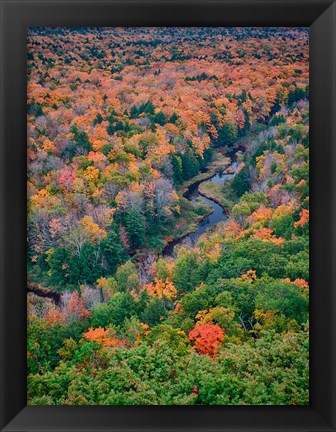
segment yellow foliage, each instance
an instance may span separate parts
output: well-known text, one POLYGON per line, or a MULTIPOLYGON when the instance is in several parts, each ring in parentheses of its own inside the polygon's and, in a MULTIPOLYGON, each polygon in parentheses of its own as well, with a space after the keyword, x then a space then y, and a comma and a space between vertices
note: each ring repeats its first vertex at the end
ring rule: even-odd
POLYGON ((93 243, 106 237, 107 236, 107 232, 99 227, 94 221, 92 217, 90 216, 84 216, 79 222, 80 227, 82 228, 84 232, 88 235, 89 241, 93 242, 93 243))
POLYGON ((42 149, 47 152, 55 152, 56 149, 54 144, 47 138, 46 138, 43 143, 42 149))
POLYGON ((99 170, 96 168, 92 166, 89 166, 85 171, 84 175, 86 179, 95 183, 98 182, 99 176, 99 170))
POLYGON ((202 310, 198 312, 195 318, 197 322, 195 326, 206 324, 204 323, 214 322, 219 324, 223 328, 227 328, 234 318, 235 312, 230 308, 219 306, 214 308, 206 310, 202 310))
POLYGON ((164 297, 170 299, 176 296, 177 292, 177 291, 172 281, 168 278, 164 280, 156 278, 155 278, 153 283, 148 284, 145 286, 148 293, 157 296, 160 300, 164 297))
POLYGON ((251 283, 253 283, 257 278, 256 271, 251 269, 252 270, 249 270, 239 278, 242 280, 247 281, 251 283))

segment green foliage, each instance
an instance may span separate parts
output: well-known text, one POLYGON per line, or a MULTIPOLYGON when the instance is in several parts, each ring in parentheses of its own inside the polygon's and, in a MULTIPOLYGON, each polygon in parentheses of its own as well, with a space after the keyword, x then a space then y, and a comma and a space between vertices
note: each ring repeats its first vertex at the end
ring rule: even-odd
POLYGON ((285 216, 273 220, 271 225, 275 235, 278 237, 286 238, 284 239, 289 240, 291 239, 294 232, 294 220, 292 216, 293 215, 285 215, 285 216))
POLYGON ((183 175, 182 160, 180 156, 173 155, 171 156, 173 171, 173 179, 175 184, 181 184, 183 180, 183 175))
POLYGON ((250 189, 250 184, 248 172, 248 168, 244 166, 234 178, 231 184, 231 186, 234 191, 238 197, 240 197, 246 192, 250 189))
POLYGON ((81 147, 84 151, 89 152, 92 148, 91 144, 85 131, 80 131, 75 123, 70 129, 74 137, 74 140, 77 146, 81 147))
POLYGON ((106 327, 110 325, 123 325, 125 320, 137 315, 138 306, 137 303, 132 296, 128 293, 117 293, 107 302, 99 305, 94 308, 91 315, 91 324, 94 328, 101 327, 106 327))
POLYGON ((144 308, 140 314, 140 317, 141 321, 151 326, 154 326, 158 324, 164 319, 167 314, 167 310, 165 307, 165 302, 157 298, 152 301, 144 308))
POLYGON ((129 261, 124 264, 118 267, 115 276, 118 286, 119 291, 124 292, 129 292, 133 290, 139 290, 140 283, 137 271, 135 264, 129 261))
POLYGON ((182 167, 182 175, 184 180, 187 180, 195 176, 199 173, 200 167, 199 161, 198 160, 193 152, 189 147, 184 154, 181 155, 182 167))
POLYGON ((275 281, 275 282, 269 283, 263 287, 256 297, 256 307, 259 309, 270 310, 285 315, 287 318, 296 320, 300 323, 306 323, 308 316, 308 299, 302 295, 302 289, 296 285, 291 283, 275 281))
POLYGON ((85 243, 81 249, 79 254, 73 252, 68 249, 57 247, 47 259, 49 266, 49 283, 53 286, 60 286, 84 284, 92 284, 105 272, 101 266, 101 262, 97 258, 95 246, 89 243, 85 243))
POLYGON ((35 117, 39 117, 43 115, 43 112, 42 105, 34 100, 32 102, 27 104, 27 109, 28 113, 34 115, 35 117))
POLYGON ((236 124, 230 121, 227 121, 218 131, 218 137, 216 141, 216 147, 219 147, 230 146, 236 141, 238 136, 238 132, 236 124))
POLYGON ((103 118, 100 113, 98 113, 95 118, 93 122, 94 125, 99 124, 101 124, 103 120, 103 118))
POLYGON ((163 328, 163 334, 168 343, 162 344, 160 338, 151 346, 145 343, 131 349, 120 348, 113 353, 101 353, 93 344, 84 343, 78 351, 73 362, 61 362, 55 370, 41 375, 36 374, 29 377, 29 399, 31 404, 36 405, 42 404, 105 405, 242 405, 248 404, 285 405, 308 405, 308 392, 306 386, 308 371, 306 367, 308 359, 308 330, 283 336, 266 331, 260 339, 239 344, 229 344, 220 351, 216 361, 188 350, 184 346, 182 334, 177 339, 169 336, 174 329, 163 328), (96 367, 97 363, 104 364, 104 368, 96 367))
POLYGON ((145 238, 146 225, 144 216, 135 209, 131 209, 125 213, 122 218, 126 231, 127 236, 130 246, 130 248, 134 250, 140 247, 144 244, 145 238))
POLYGON ((278 116, 274 116, 270 122, 270 126, 276 126, 280 124, 281 123, 285 123, 286 121, 285 117, 282 115, 276 115, 278 116))
POLYGON ((177 289, 180 293, 191 291, 195 289, 202 281, 201 266, 197 256, 197 252, 188 252, 177 259, 175 264, 174 271, 173 280, 177 289))
POLYGON ((288 104, 289 106, 298 101, 307 97, 305 90, 301 88, 296 87, 295 89, 290 91, 288 95, 288 104))
POLYGON ((120 239, 120 237, 117 233, 113 227, 112 229, 108 231, 108 235, 101 243, 102 249, 102 253, 105 259, 108 266, 107 272, 110 274, 114 274, 118 265, 119 265, 126 261, 128 256, 124 245, 120 239))
POLYGON ((178 117, 176 113, 175 111, 169 119, 169 123, 175 124, 178 119, 178 117))
POLYGON ((158 113, 154 115, 153 119, 154 123, 156 123, 162 126, 163 126, 167 123, 166 118, 163 112, 161 111, 158 112, 158 113))

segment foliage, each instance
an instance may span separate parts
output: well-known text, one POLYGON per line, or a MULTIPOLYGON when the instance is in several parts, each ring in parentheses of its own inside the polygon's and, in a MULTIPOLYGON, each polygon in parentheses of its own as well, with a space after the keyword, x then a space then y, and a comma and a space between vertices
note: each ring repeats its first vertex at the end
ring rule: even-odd
POLYGON ((28 30, 28 284, 28 333, 27 350, 29 403, 33 405, 305 405, 309 403, 309 143, 308 30, 301 28, 179 28, 36 28, 28 30), (220 222, 200 236, 196 243, 177 245, 166 254, 164 245, 197 228, 197 223, 211 211, 191 194, 204 181, 198 190, 226 208, 220 222), (221 171, 224 184, 214 183, 210 177, 221 171), (229 157, 234 160, 229 170, 225 164, 229 157))

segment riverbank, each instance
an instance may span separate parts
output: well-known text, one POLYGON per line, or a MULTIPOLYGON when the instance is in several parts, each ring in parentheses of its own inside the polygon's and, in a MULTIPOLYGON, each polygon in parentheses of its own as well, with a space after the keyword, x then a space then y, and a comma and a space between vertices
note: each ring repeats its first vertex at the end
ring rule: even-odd
POLYGON ((167 256, 172 255, 174 247, 189 237, 192 242, 196 242, 198 238, 206 229, 225 217, 225 213, 222 205, 198 192, 199 187, 209 179, 213 179, 220 173, 224 173, 232 163, 231 159, 219 152, 215 152, 213 159, 209 164, 204 172, 183 183, 179 190, 181 198, 182 211, 179 220, 183 227, 176 225, 174 232, 174 236, 164 238, 167 242, 163 249, 162 256, 167 256))
POLYGON ((165 244, 163 251, 167 250, 170 244, 174 244, 196 231, 199 224, 212 214, 213 208, 204 201, 196 197, 194 199, 192 203, 189 199, 200 183, 211 178, 218 172, 223 172, 231 164, 231 159, 218 151, 214 152, 212 161, 208 164, 205 170, 194 177, 184 182, 179 188, 178 192, 180 196, 180 206, 181 210, 179 218, 174 228, 174 235, 164 237, 165 244))
POLYGON ((179 191, 185 197, 188 192, 192 187, 196 187, 202 182, 209 179, 214 176, 218 172, 223 172, 230 165, 231 161, 230 157, 224 155, 218 151, 214 151, 213 160, 208 164, 205 170, 196 176, 186 181, 180 186, 179 191))
POLYGON ((38 284, 31 283, 27 283, 27 292, 36 295, 36 296, 52 300, 58 305, 60 302, 60 298, 61 298, 60 294, 53 290, 49 287, 49 288, 44 287, 38 284))
POLYGON ((226 211, 229 209, 233 206, 233 202, 225 197, 225 189, 224 185, 208 181, 205 182, 201 183, 199 186, 199 193, 203 196, 215 202, 225 209, 226 211))

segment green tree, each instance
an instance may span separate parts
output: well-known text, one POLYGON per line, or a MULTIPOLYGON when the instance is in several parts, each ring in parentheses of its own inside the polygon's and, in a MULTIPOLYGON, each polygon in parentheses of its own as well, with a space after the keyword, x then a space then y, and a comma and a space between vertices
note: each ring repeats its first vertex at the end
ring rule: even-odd
POLYGON ((256 298, 256 306, 258 309, 271 310, 284 315, 288 318, 294 319, 300 323, 306 323, 308 316, 308 300, 302 293, 302 289, 298 286, 292 283, 278 281, 274 281, 264 286, 261 292, 259 292, 256 298))
POLYGON ((139 247, 143 246, 145 239, 146 223, 143 215, 136 210, 130 209, 124 216, 123 220, 127 235, 127 238, 130 244, 130 248, 134 250, 138 249, 139 247))
POLYGON ((115 270, 116 270, 117 266, 125 262, 128 256, 124 245, 120 239, 120 236, 116 232, 113 227, 108 233, 107 237, 103 240, 101 244, 102 248, 102 253, 108 265, 108 270, 107 270, 109 274, 114 274, 115 270))
POLYGON ((182 174, 184 179, 187 180, 195 176, 199 173, 200 167, 200 165, 195 155, 189 147, 184 154, 181 155, 182 165, 182 174))
POLYGON ((219 147, 230 146, 237 140, 238 136, 238 134, 237 125, 231 121, 227 121, 218 131, 218 137, 216 141, 216 147, 219 147))
POLYGON ((174 155, 171 155, 171 158, 173 170, 173 180, 176 185, 181 184, 183 180, 183 173, 182 160, 180 156, 176 155, 172 154, 174 155))
POLYGON ((154 123, 156 123, 162 126, 163 126, 167 123, 166 118, 163 112, 161 111, 159 111, 153 118, 154 123))
POLYGON ((133 290, 139 290, 140 283, 137 271, 135 264, 130 261, 128 261, 122 265, 118 267, 115 276, 118 286, 118 290, 122 292, 129 292, 133 290))
POLYGON ((197 252, 191 251, 186 253, 177 259, 175 263, 174 270, 173 279, 175 286, 179 293, 188 292, 193 290, 200 284, 202 280, 201 269, 201 265, 197 256, 197 252))

